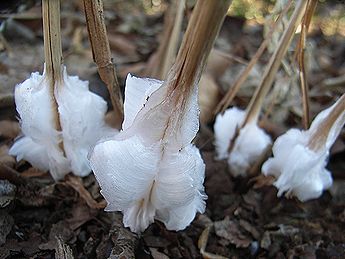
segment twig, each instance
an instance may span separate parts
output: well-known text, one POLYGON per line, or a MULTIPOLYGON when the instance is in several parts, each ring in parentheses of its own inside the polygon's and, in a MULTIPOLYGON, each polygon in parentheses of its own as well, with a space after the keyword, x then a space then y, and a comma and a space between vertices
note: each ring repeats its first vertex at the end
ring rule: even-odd
POLYGON ((226 94, 220 102, 217 107, 215 111, 215 115, 216 114, 220 112, 224 113, 225 111, 231 103, 241 86, 245 81, 248 77, 249 74, 252 69, 264 52, 268 45, 272 37, 272 36, 278 25, 289 9, 292 1, 290 0, 289 2, 280 14, 276 21, 271 28, 267 35, 265 39, 261 44, 259 48, 255 54, 252 58, 249 63, 245 69, 236 80, 233 86, 231 86, 226 94))
POLYGON ((102 0, 84 0, 84 9, 86 18, 86 22, 89 35, 90 44, 91 44, 94 62, 96 63, 100 77, 106 85, 108 89, 113 107, 114 110, 118 113, 122 121, 123 117, 123 101, 120 89, 115 70, 115 67, 112 61, 111 53, 105 25, 102 0))
POLYGON ((251 99, 246 111, 246 117, 243 123, 242 127, 251 121, 257 121, 258 117, 260 113, 263 101, 269 90, 274 80, 276 73, 280 67, 281 61, 285 54, 291 40, 292 39, 297 27, 301 21, 306 8, 307 2, 303 0, 299 0, 296 5, 295 9, 290 19, 289 24, 287 28, 284 32, 280 40, 277 48, 274 53, 270 59, 269 63, 265 69, 263 77, 259 86, 251 99))
POLYGON ((300 37, 298 45, 298 52, 297 50, 299 69, 299 75, 300 79, 302 96, 303 112, 303 125, 304 129, 308 129, 310 120, 309 113, 309 96, 308 91, 309 93, 308 87, 305 69, 304 51, 305 47, 306 37, 312 16, 315 10, 317 4, 317 0, 308 0, 308 4, 306 10, 301 26, 302 26, 300 37))

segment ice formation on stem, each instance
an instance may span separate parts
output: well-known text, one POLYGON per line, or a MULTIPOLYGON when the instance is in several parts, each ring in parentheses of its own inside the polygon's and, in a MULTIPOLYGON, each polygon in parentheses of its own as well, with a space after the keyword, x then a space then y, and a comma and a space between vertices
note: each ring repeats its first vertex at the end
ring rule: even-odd
POLYGON ((345 123, 345 93, 335 104, 318 114, 312 123, 309 129, 305 131, 304 130, 292 129, 277 139, 274 144, 273 149, 273 158, 269 158, 262 166, 262 172, 266 175, 272 175, 277 179, 274 184, 278 189, 278 197, 285 193, 286 197, 295 196, 303 202, 321 196, 323 190, 328 189, 332 184, 332 177, 330 172, 325 168, 329 154, 329 150, 335 141, 345 123))
POLYGON ((230 1, 198 1, 189 24, 176 61, 169 73, 165 82, 147 78, 138 78, 128 75, 126 82, 124 112, 124 120, 121 132, 111 139, 99 142, 90 154, 91 166, 101 187, 101 191, 108 204, 106 211, 122 211, 124 215, 123 220, 125 226, 137 233, 143 232, 154 219, 162 221, 169 230, 181 230, 188 226, 198 212, 204 212, 206 195, 203 186, 205 166, 198 150, 191 142, 197 133, 199 126, 198 118, 199 112, 197 100, 197 85, 207 57, 224 18, 230 1))
POLYGON ((45 54, 46 62, 43 76, 37 72, 32 74, 30 78, 15 87, 15 96, 16 108, 19 114, 23 136, 16 140, 9 153, 17 157, 17 160, 25 159, 35 167, 45 171, 49 170, 52 176, 56 180, 63 178, 70 171, 79 176, 85 176, 91 172, 87 156, 90 147, 96 143, 99 138, 110 131, 103 120, 107 107, 106 102, 99 96, 89 91, 88 82, 82 81, 77 77, 67 75, 66 69, 61 64, 61 44, 59 24, 59 1, 53 1, 43 0, 45 54))
POLYGON ((216 151, 218 159, 227 159, 230 169, 230 173, 234 176, 243 176, 247 175, 248 171, 263 154, 271 144, 271 139, 257 124, 264 98, 267 94, 273 82, 275 75, 279 68, 282 59, 286 52, 292 37, 303 16, 308 1, 299 0, 292 15, 288 26, 280 40, 278 46, 270 60, 266 68, 260 84, 250 101, 246 111, 242 111, 236 108, 231 108, 225 111, 225 113, 217 115, 216 121, 214 126, 216 151))
POLYGON ((215 136, 215 143, 217 155, 217 159, 227 159, 230 171, 233 176, 245 176, 248 170, 257 160, 268 147, 271 143, 271 138, 262 129, 258 127, 255 121, 248 123, 241 129, 235 141, 232 145, 231 152, 229 152, 229 146, 231 142, 236 134, 236 132, 242 125, 246 115, 245 111, 239 109, 235 107, 225 110, 225 113, 217 115, 214 126, 215 136))

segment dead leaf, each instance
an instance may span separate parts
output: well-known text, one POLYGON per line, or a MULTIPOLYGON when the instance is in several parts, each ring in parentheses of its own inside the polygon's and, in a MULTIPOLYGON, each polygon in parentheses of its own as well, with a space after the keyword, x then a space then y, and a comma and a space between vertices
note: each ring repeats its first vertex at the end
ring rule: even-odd
POLYGON ((12 217, 7 213, 8 212, 2 211, 0 215, 0 246, 4 244, 6 242, 6 238, 7 236, 10 232, 14 223, 14 221, 12 217))
POLYGON ((206 227, 201 234, 198 240, 198 247, 200 250, 201 255, 206 259, 226 259, 226 257, 225 257, 207 252, 208 251, 205 251, 207 244, 209 235, 212 225, 210 225, 206 227))
POLYGON ((0 208, 3 208, 9 205, 13 199, 14 199, 16 190, 16 186, 10 183, 9 181, 5 180, 0 180, 0 208))
POLYGON ((57 248, 55 250, 55 258, 58 259, 72 259, 74 258, 73 255, 71 248, 66 244, 62 243, 64 242, 58 238, 57 239, 57 248))
POLYGON ((148 248, 150 249, 151 255, 153 258, 154 259, 168 259, 171 257, 169 257, 163 253, 159 252, 158 249, 154 248, 150 248, 152 247, 148 248))
POLYGON ((50 230, 49 237, 49 241, 46 243, 39 245, 39 248, 43 250, 52 250, 58 247, 58 240, 61 240, 61 242, 67 242, 74 238, 75 238, 76 233, 75 233, 70 229, 68 224, 66 224, 66 222, 62 220, 55 224, 53 224, 50 230))
POLYGON ((93 210, 88 207, 85 203, 78 203, 77 205, 72 208, 71 212, 72 218, 70 218, 66 219, 66 222, 73 231, 74 231, 93 218, 97 215, 97 210, 93 210))
POLYGON ((66 184, 73 188, 76 192, 78 192, 81 198, 84 199, 84 200, 89 207, 95 209, 101 209, 105 208, 106 204, 107 203, 103 200, 102 202, 98 202, 94 200, 88 191, 86 190, 80 177, 72 176, 73 175, 68 175, 64 178, 66 178, 66 184))
POLYGON ((224 220, 215 222, 214 225, 216 235, 227 240, 232 244, 234 244, 237 248, 241 247, 244 248, 249 247, 250 243, 252 242, 251 238, 250 238, 241 232, 239 224, 235 221, 231 221, 227 216, 224 220))
POLYGON ((259 175, 253 178, 249 181, 250 183, 254 182, 254 189, 258 189, 263 187, 266 186, 270 186, 276 181, 275 177, 270 175, 268 176, 262 175, 264 174, 259 174, 259 175))

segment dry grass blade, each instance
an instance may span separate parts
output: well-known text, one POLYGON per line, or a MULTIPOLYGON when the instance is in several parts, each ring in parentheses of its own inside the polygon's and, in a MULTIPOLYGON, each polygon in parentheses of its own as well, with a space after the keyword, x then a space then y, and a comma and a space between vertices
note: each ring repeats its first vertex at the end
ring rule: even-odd
POLYGON ((89 207, 93 209, 103 209, 106 205, 105 201, 99 202, 98 202, 92 198, 91 194, 86 190, 81 179, 78 177, 70 175, 66 176, 66 184, 73 188, 76 192, 78 192, 81 198, 84 199, 84 200, 89 207))
POLYGON ((84 9, 86 18, 86 22, 89 35, 89 39, 91 44, 93 55, 94 60, 97 65, 99 74, 102 80, 106 85, 108 89, 113 107, 114 110, 118 113, 122 121, 123 117, 123 102, 119 84, 117 78, 114 65, 112 61, 111 53, 108 39, 104 20, 103 7, 102 0, 84 0, 84 9))
MULTIPOLYGON (((53 102, 53 106, 55 121, 55 130, 61 131, 60 117, 58 111, 58 107, 54 93, 54 86, 61 86, 60 82, 63 80, 62 75, 62 47, 61 42, 60 19, 60 0, 51 1, 47 0, 42 0, 43 31, 44 37, 45 68, 46 76, 49 82, 50 88, 50 92, 51 98, 53 102)), ((63 143, 61 142, 59 145, 62 151, 64 151, 63 143)))
POLYGON ((306 12, 303 18, 301 26, 302 26, 300 37, 297 48, 298 48, 297 55, 298 55, 299 73, 300 80, 301 86, 302 97, 303 109, 303 125, 304 129, 308 129, 310 120, 309 109, 309 100, 308 87, 306 75, 305 66, 304 54, 306 38, 308 30, 311 20, 311 18, 315 10, 317 4, 317 0, 308 0, 308 4, 306 10, 306 12))
POLYGON ((216 114, 220 112, 224 113, 231 103, 236 95, 242 84, 244 83, 252 69, 264 52, 268 45, 271 39, 273 34, 277 27, 280 23, 282 19, 286 14, 290 7, 292 1, 290 0, 286 6, 280 14, 268 33, 265 39, 261 44, 259 48, 248 64, 244 71, 243 71, 237 79, 232 87, 230 87, 228 91, 216 108, 215 113, 216 114))
POLYGON ((270 59, 269 63, 265 69, 263 77, 259 86, 251 99, 246 111, 246 117, 242 126, 242 127, 251 121, 256 121, 260 113, 262 104, 274 80, 276 73, 278 70, 292 38, 299 24, 300 24, 307 5, 307 1, 299 0, 296 5, 295 9, 290 19, 289 24, 282 36, 280 40, 277 48, 274 53, 270 59))

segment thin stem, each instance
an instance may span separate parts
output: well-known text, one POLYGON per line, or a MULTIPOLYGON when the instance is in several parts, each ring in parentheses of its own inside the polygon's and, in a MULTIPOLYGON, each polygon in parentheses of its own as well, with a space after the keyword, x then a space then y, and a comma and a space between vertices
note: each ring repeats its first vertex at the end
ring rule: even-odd
POLYGON ((265 70, 263 77, 260 84, 250 102, 247 108, 246 113, 246 117, 242 127, 251 121, 257 121, 264 99, 268 92, 274 80, 276 73, 280 67, 281 61, 285 54, 288 48, 290 42, 293 37, 297 27, 301 21, 306 8, 307 2, 303 0, 299 0, 292 15, 288 26, 280 40, 278 47, 275 51, 270 60, 268 65, 265 70))
POLYGON ((306 38, 308 30, 311 20, 311 18, 315 10, 317 4, 317 0, 308 0, 307 10, 302 22, 302 27, 299 41, 297 55, 298 55, 299 73, 300 80, 301 86, 302 97, 303 111, 303 125, 304 129, 308 129, 310 120, 309 113, 309 92, 306 75, 305 66, 304 53, 306 38))
POLYGON ((184 100, 188 97, 191 91, 199 81, 207 59, 211 49, 217 36, 230 4, 232 0, 216 0, 218 1, 209 0, 205 1, 199 0, 194 9, 185 34, 176 60, 168 75, 167 81, 168 87, 170 93, 178 88, 184 100))
POLYGON ((47 77, 49 79, 52 90, 54 90, 54 85, 62 80, 62 47, 61 43, 60 20, 60 0, 42 0, 43 27, 44 37, 45 68, 47 77))
POLYGON ((106 85, 108 89, 113 107, 114 110, 118 113, 122 121, 123 117, 123 101, 118 81, 115 70, 115 67, 113 63, 105 24, 104 17, 103 5, 102 0, 84 0, 84 9, 86 18, 86 22, 89 35, 89 38, 92 49, 94 62, 97 64, 99 75, 102 80, 106 85))
POLYGON ((216 114, 220 112, 224 113, 225 111, 229 106, 236 95, 241 86, 245 81, 248 77, 249 74, 252 69, 264 52, 267 47, 267 46, 271 39, 273 34, 280 23, 282 19, 286 14, 290 7, 292 1, 290 0, 289 2, 280 14, 268 33, 264 41, 263 41, 245 69, 236 80, 234 84, 229 89, 226 94, 220 102, 217 107, 215 111, 215 115, 216 114))
POLYGON ((176 56, 179 38, 179 37, 181 30, 183 18, 183 13, 185 5, 185 0, 175 0, 179 3, 177 3, 177 8, 176 15, 173 28, 171 34, 168 46, 163 60, 164 60, 162 68, 161 77, 165 78, 169 70, 173 64, 173 62, 176 56))
POLYGON ((179 40, 179 35, 181 31, 183 17, 183 13, 185 4, 185 0, 173 0, 170 4, 164 16, 163 35, 162 35, 158 49, 151 59, 146 69, 146 74, 151 77, 162 80, 166 78, 168 72, 173 64, 177 53, 177 49, 179 40))
POLYGON ((308 142, 308 147, 312 150, 317 151, 321 149, 325 144, 327 140, 330 131, 333 127, 336 122, 339 123, 340 127, 345 123, 345 94, 343 94, 327 117, 322 121, 317 129, 311 134, 309 144, 308 142), (342 116, 341 121, 337 122, 337 121, 340 117, 341 116, 342 116))
MULTIPOLYGON (((57 102, 55 96, 55 87, 62 87, 62 82, 63 78, 62 73, 62 48, 61 43, 60 20, 60 0, 42 0, 43 29, 44 41, 45 65, 45 75, 50 87, 50 92, 54 114, 54 119, 55 127, 54 127, 57 131, 61 131, 61 127, 59 115, 57 102)), ((59 144, 61 150, 64 152, 63 142, 59 144)))

